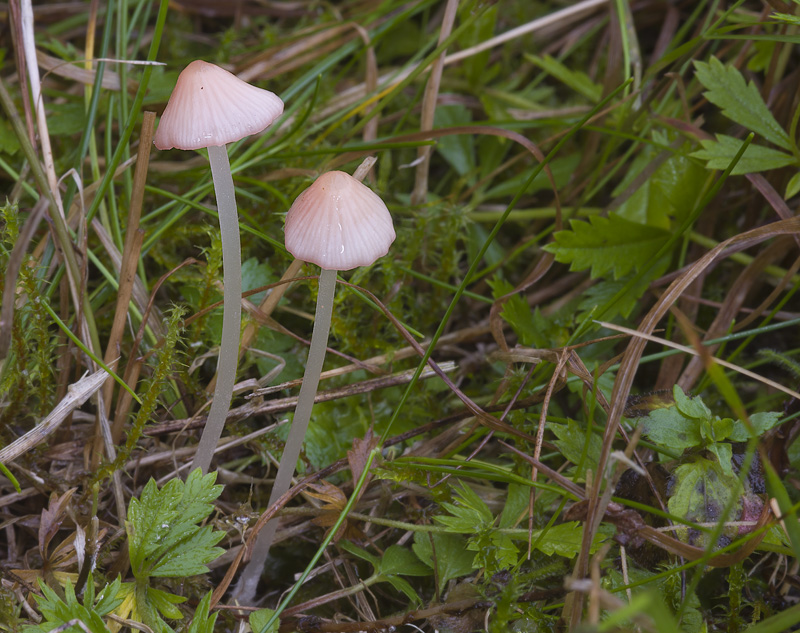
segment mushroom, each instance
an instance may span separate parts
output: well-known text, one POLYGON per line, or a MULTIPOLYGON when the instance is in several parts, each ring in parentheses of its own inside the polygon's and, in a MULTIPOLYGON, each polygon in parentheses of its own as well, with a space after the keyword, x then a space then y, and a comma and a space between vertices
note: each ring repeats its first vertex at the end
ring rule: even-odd
POLYGON ((181 72, 161 119, 153 141, 159 150, 175 148, 186 150, 207 148, 217 202, 223 253, 223 323, 216 384, 212 406, 191 467, 207 472, 229 410, 237 369, 241 314, 241 251, 235 194, 226 145, 263 130, 276 120, 283 112, 283 101, 273 93, 248 84, 221 67, 196 59, 181 72))
MULTIPOLYGON (((386 254, 395 237, 391 215, 383 201, 357 178, 340 171, 332 171, 323 174, 295 200, 288 212, 285 225, 285 242, 287 250, 297 258, 321 267, 314 325, 306 368, 290 432, 282 455, 269 500, 271 507, 289 488, 310 419, 324 360, 331 320, 337 272, 371 264, 386 254)), ((252 603, 277 527, 278 520, 271 520, 258 534, 250 560, 243 572, 234 597, 244 604, 252 603)), ((374 159, 356 171, 356 176, 365 175, 373 163, 374 159)))

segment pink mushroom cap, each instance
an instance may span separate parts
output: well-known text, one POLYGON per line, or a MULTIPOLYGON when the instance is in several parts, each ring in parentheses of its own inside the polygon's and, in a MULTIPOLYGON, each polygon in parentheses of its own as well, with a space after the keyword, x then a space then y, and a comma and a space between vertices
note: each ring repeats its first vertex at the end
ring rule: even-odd
POLYGON ((253 86, 220 67, 201 60, 197 60, 190 63, 180 74, 160 121, 154 140, 156 147, 161 150, 175 148, 186 150, 225 145, 261 131, 267 127, 282 114, 284 105, 281 99, 272 92, 253 86))
POLYGON ((333 171, 325 173, 297 197, 288 212, 285 225, 285 244, 288 251, 298 259, 319 265, 322 269, 337 270, 348 270, 356 267, 369 265, 387 253, 396 236, 391 216, 384 202, 369 188, 348 174, 340 171, 333 171))

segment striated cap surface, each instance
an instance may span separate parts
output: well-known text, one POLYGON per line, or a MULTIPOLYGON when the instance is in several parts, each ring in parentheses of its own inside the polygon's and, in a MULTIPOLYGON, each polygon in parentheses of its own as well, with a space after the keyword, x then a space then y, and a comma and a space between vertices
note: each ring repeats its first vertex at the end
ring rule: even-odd
POLYGON ((161 150, 175 148, 187 150, 224 145, 262 131, 283 113, 283 101, 272 92, 250 85, 229 72, 215 65, 196 59, 181 72, 162 116, 154 138, 155 146, 161 150))
POLYGON ((391 215, 382 200, 369 188, 348 174, 340 171, 331 171, 322 175, 295 200, 287 214, 285 228, 285 244, 288 251, 298 259, 319 265, 322 269, 345 270, 370 264, 387 253, 395 237, 391 215))

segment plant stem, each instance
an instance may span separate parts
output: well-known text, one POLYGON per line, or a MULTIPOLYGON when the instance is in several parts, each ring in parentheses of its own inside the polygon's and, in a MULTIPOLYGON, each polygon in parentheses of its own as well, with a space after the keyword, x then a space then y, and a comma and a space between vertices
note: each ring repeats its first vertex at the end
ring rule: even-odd
MULTIPOLYGON (((289 489, 309 422, 322 370, 330 327, 337 271, 322 269, 319 278, 319 287, 315 320, 305 373, 291 427, 268 503, 269 508, 289 489)), ((234 593, 234 597, 242 604, 249 604, 253 601, 259 580, 278 526, 278 519, 273 519, 258 534, 250 560, 243 572, 239 584, 234 593)))
POLYGON ((223 324, 217 372, 218 378, 215 388, 213 402, 192 465, 192 470, 199 467, 203 473, 207 473, 215 449, 220 438, 231 402, 237 367, 241 317, 241 251, 237 211, 234 188, 226 146, 209 146, 208 152, 217 202, 223 254, 223 324))

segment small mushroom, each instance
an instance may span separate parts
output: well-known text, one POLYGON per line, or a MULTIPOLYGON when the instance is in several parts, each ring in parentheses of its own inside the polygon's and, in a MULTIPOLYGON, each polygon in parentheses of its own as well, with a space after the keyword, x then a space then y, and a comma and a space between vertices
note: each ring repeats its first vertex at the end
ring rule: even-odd
POLYGON ((181 73, 161 119, 153 141, 159 150, 175 148, 186 150, 207 148, 217 202, 223 253, 223 323, 214 399, 192 465, 207 473, 230 406, 237 368, 241 315, 241 251, 235 194, 226 145, 263 130, 276 120, 283 112, 283 101, 273 93, 248 84, 222 68, 197 59, 189 64, 181 73))
MULTIPOLYGON (((391 216, 383 200, 356 178, 340 171, 332 171, 323 174, 295 200, 288 212, 285 225, 285 243, 288 251, 297 258, 320 266, 319 287, 312 338, 305 372, 292 424, 269 499, 270 507, 289 489, 312 411, 324 360, 331 320, 337 272, 371 264, 386 254, 395 237, 391 216)), ((259 533, 249 562, 242 574, 234 596, 243 604, 252 603, 277 527, 277 520, 271 520, 259 533)))

